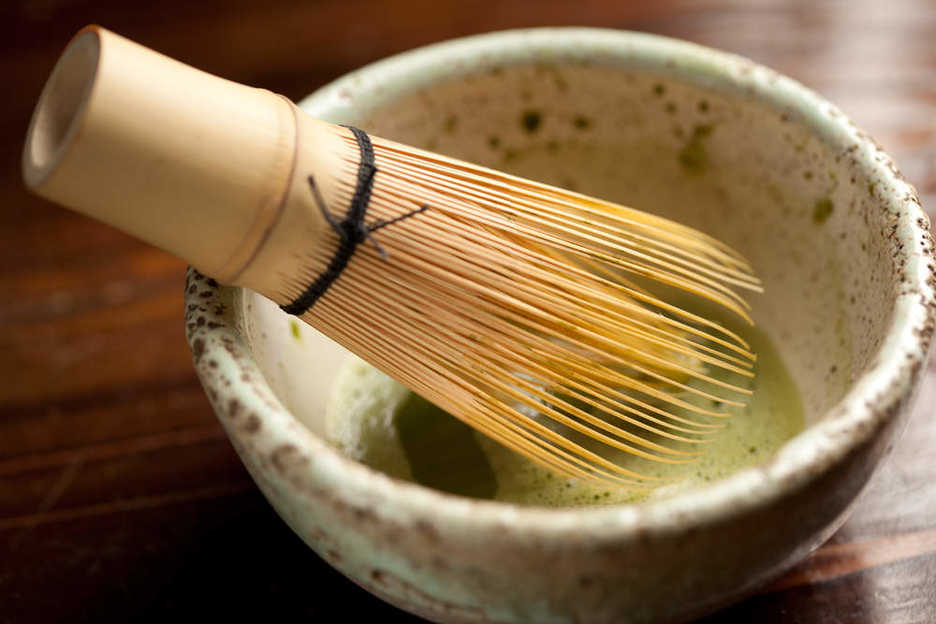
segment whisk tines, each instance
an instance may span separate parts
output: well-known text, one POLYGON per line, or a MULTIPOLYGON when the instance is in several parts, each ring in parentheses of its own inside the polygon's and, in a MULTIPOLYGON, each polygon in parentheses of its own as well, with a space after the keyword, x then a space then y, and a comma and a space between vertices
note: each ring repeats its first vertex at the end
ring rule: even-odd
MULTIPOLYGON (((722 325, 655 292, 658 287, 712 303, 751 323, 748 305, 736 290, 760 291, 760 283, 743 256, 706 234, 657 216, 372 137, 376 171, 370 197, 366 235, 375 245, 362 247, 339 281, 305 315, 306 320, 406 385, 485 434, 557 472, 574 477, 639 486, 653 481, 624 457, 667 463, 691 461, 723 426, 724 419, 750 395, 755 359, 746 341, 722 325), (380 245, 369 235, 380 229, 380 245)), ((345 206, 356 192, 354 137, 345 133, 348 155, 342 157, 337 196, 345 206)), ((324 251, 310 251, 310 268, 327 260, 324 251)), ((317 195, 316 201, 337 232, 340 225, 317 195)))

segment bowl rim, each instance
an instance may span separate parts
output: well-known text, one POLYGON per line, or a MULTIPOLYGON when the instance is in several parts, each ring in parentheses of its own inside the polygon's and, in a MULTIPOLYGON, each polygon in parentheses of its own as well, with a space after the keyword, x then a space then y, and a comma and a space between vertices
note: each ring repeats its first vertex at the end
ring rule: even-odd
MULTIPOLYGON (((689 82, 755 99, 803 123, 822 140, 845 153, 875 181, 880 204, 894 222, 889 251, 899 267, 895 283, 891 325, 870 366, 823 417, 788 441, 765 463, 733 473, 721 480, 657 500, 594 507, 551 508, 469 499, 392 478, 347 458, 303 426, 283 406, 263 379, 223 386, 207 362, 220 360, 246 373, 260 373, 238 328, 221 313, 203 325, 187 322, 187 337, 195 358, 196 369, 217 412, 229 396, 253 405, 273 443, 290 443, 309 460, 304 466, 308 478, 338 497, 359 501, 373 507, 376 514, 403 520, 430 519, 452 528, 486 526, 495 532, 507 521, 517 529, 550 536, 569 533, 596 539, 619 539, 624 534, 683 530, 735 516, 793 492, 828 471, 890 421, 913 395, 932 340, 936 311, 936 262, 928 218, 921 207, 914 188, 902 177, 891 158, 835 106, 797 82, 742 57, 687 42, 645 33, 591 28, 561 27, 510 30, 461 38, 418 48, 362 67, 315 91, 299 105, 320 117, 335 122, 357 105, 355 115, 424 86, 480 69, 542 60, 583 61, 656 70, 689 82)), ((197 289, 186 285, 186 312, 199 314, 214 303, 229 302, 238 289, 220 286, 190 269, 189 284, 205 279, 197 289)), ((242 429, 226 426, 234 445, 242 453, 253 453, 242 429)), ((291 496, 311 496, 309 489, 285 479, 280 484, 291 496)))

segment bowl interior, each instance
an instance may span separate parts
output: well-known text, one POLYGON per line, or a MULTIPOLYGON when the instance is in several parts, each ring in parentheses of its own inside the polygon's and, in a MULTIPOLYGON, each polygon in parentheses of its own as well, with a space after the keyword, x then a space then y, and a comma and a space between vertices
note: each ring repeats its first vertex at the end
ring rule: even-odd
MULTIPOLYGON (((396 81, 391 94, 379 83, 348 82, 335 97, 312 97, 303 107, 318 117, 357 125, 371 133, 670 217, 716 236, 746 254, 765 283, 766 293, 749 297, 756 322, 774 341, 800 392, 807 425, 818 421, 868 366, 890 325, 895 276, 882 232, 883 223, 874 181, 793 110, 758 99, 725 76, 722 80, 622 56, 597 60, 558 55, 545 59, 483 59, 470 66, 451 66, 447 76, 429 81, 396 81)), ((330 388, 347 352, 306 326, 300 326, 263 297, 241 290, 236 313, 244 334, 266 378, 283 403, 312 431, 321 434, 330 388)))

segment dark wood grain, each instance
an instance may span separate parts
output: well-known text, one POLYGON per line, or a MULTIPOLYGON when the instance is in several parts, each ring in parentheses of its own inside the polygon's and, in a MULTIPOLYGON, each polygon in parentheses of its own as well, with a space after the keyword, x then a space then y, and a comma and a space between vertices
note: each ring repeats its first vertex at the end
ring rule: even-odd
MULTIPOLYGON (((181 325, 183 263, 114 231, 27 195, 19 182, 19 154, 30 111, 59 52, 75 29, 94 21, 204 69, 297 98, 346 71, 389 54, 442 39, 510 27, 569 24, 635 29, 675 36, 743 54, 797 78, 836 102, 892 153, 931 211, 936 205, 936 5, 929 0, 807 2, 702 0, 639 2, 540 0, 481 3, 454 0, 170 1, 145 5, 107 0, 36 0, 4 3, 0 10, 0 71, 8 86, 0 104, 0 437, 0 622, 159 621, 196 615, 213 618, 317 618, 323 601, 342 601, 351 617, 414 620, 370 597, 318 559, 283 524, 256 491, 217 424, 194 376, 181 325)), ((900 624, 936 622, 936 363, 932 362, 908 431, 866 492, 846 526, 810 558, 754 596, 705 622, 884 622, 900 624)))

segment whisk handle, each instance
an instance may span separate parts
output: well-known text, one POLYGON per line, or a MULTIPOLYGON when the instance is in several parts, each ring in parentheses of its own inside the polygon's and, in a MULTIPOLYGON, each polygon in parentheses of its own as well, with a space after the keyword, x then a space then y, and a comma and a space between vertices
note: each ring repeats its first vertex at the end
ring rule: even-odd
MULTIPOLYGON (((297 192, 302 180, 293 180, 300 159, 304 175, 322 170, 320 185, 330 194, 335 182, 329 171, 329 141, 338 141, 334 127, 306 116, 284 97, 207 74, 94 25, 81 30, 65 49, 42 92, 29 127, 22 160, 24 182, 42 196, 110 224, 177 255, 222 282, 237 283, 271 279, 255 264, 271 265, 270 238, 303 238, 306 246, 326 229, 306 188, 297 192), (316 149, 298 150, 300 134, 304 145, 316 149), (304 224, 295 232, 297 218, 304 224)), ((264 284, 243 284, 263 289, 264 284)))

